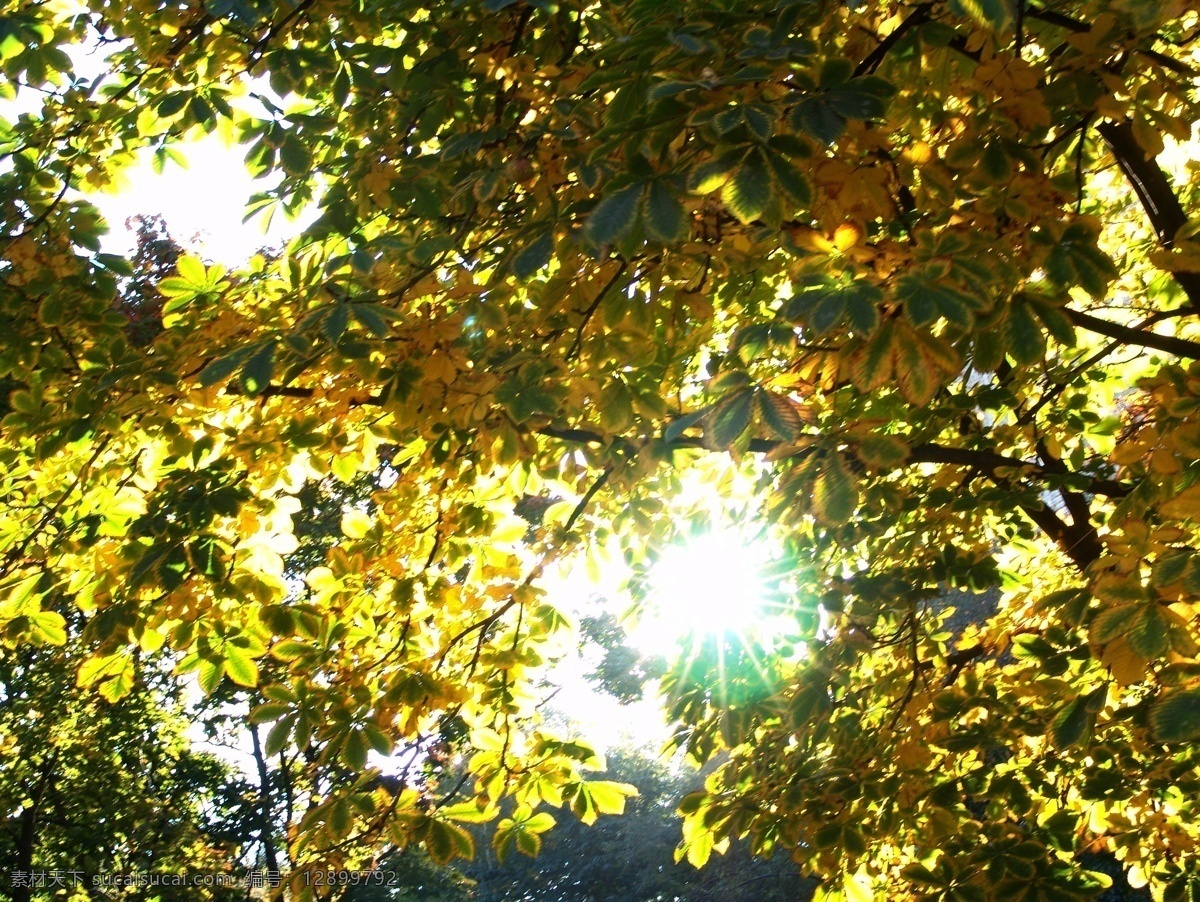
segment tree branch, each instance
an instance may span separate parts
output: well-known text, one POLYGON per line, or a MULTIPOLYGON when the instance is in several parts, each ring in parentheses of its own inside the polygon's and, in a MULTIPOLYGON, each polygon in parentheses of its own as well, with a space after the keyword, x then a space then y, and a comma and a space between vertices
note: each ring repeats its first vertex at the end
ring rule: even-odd
POLYGON ((8 244, 12 244, 21 238, 32 233, 45 222, 62 201, 70 187, 70 175, 64 178, 62 187, 43 212, 39 215, 27 226, 15 235, 5 236, 4 240, 8 244))
POLYGON ((108 448, 112 441, 112 436, 106 436, 97 446, 82 467, 74 479, 61 495, 20 543, 10 548, 0 565, 0 573, 7 574, 10 567, 20 560, 32 542, 39 537, 68 500, 80 486, 101 454, 108 448))
MULTIPOLYGON (((992 476, 1000 469, 1021 469, 1031 477, 1066 476, 1087 482, 1087 491, 1092 494, 1112 498, 1124 498, 1133 487, 1117 481, 1065 469, 1050 469, 1035 461, 1028 461, 986 450, 951 447, 934 443, 923 443, 911 447, 908 463, 933 463, 976 468, 992 476)), ((562 428, 548 425, 532 430, 537 434, 556 439, 581 444, 606 444, 608 440, 601 433, 581 428, 562 428)), ((714 450, 700 437, 683 435, 666 444, 671 449, 695 449, 714 450)), ((752 438, 747 449, 752 453, 763 454, 777 450, 783 443, 770 439, 752 438)))
POLYGON ((248 56, 248 62, 244 71, 249 75, 252 70, 262 59, 269 44, 299 16, 303 14, 316 0, 303 0, 277 23, 272 26, 252 47, 248 56))
MULTIPOLYGON (((1187 223, 1188 218, 1168 178, 1155 159, 1147 156, 1134 137, 1131 119, 1120 122, 1104 121, 1096 129, 1104 139, 1117 163, 1136 193, 1163 249, 1173 249, 1176 233, 1187 223)), ((1172 274, 1187 296, 1194 310, 1200 311, 1200 273, 1176 271, 1172 274)))
MULTIPOLYGON (((1085 495, 1061 487, 1059 491, 1070 514, 1074 526, 1090 525, 1091 511, 1085 495)), ((1060 459, 1054 456, 1044 440, 1039 439, 1037 446, 1038 453, 1043 462, 1044 469, 1048 472, 1055 473, 1068 474, 1069 470, 1060 459)))
POLYGON ((1043 532, 1047 534, 1075 564, 1082 571, 1101 557, 1104 551, 1103 545, 1091 524, 1079 525, 1066 523, 1049 508, 1044 506, 1021 505, 1021 509, 1043 532))
MULTIPOLYGON (((1089 331, 1119 340, 1126 344, 1155 349, 1186 359, 1200 359, 1200 343, 1114 323, 1071 308, 1063 308, 1063 313, 1076 325, 1089 331)), ((1177 279, 1183 275, 1196 276, 1197 274, 1175 273, 1177 279)))
MULTIPOLYGON (((1091 30, 1092 26, 1086 22, 1053 10, 1026 5, 1024 12, 1025 16, 1059 27, 1077 34, 1085 33, 1091 30)), ((1143 56, 1166 69, 1189 78, 1196 77, 1196 70, 1184 63, 1159 51, 1145 48, 1134 48, 1133 52, 1143 56)))
POLYGON ((874 72, 883 61, 887 54, 912 28, 929 21, 929 13, 933 4, 927 2, 919 5, 887 35, 880 42, 858 65, 854 71, 854 76, 859 77, 874 72))
POLYGON ((613 287, 628 268, 628 261, 622 261, 613 275, 599 291, 589 306, 584 312, 582 321, 578 327, 573 343, 565 356, 565 360, 572 360, 581 349, 585 329, 606 295, 613 287))

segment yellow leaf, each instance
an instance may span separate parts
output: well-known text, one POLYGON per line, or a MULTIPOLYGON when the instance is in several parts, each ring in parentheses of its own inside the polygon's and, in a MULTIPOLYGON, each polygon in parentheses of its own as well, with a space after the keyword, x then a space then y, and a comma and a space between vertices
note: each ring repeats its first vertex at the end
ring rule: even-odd
POLYGON ((836 229, 833 236, 833 247, 840 252, 844 252, 855 245, 859 243, 863 236, 863 232, 861 228, 855 224, 851 223, 845 223, 836 229))
POLYGON ((1192 485, 1177 495, 1162 504, 1159 509, 1160 513, 1170 518, 1192 520, 1200 518, 1200 485, 1192 485))
POLYGON ((704 867, 711 855, 714 845, 712 833, 703 830, 694 836, 681 849, 686 855, 688 862, 698 869, 704 867))
POLYGON ((1147 662, 1133 651, 1123 636, 1109 643, 1105 648, 1100 662, 1108 667, 1119 685, 1125 686, 1138 683, 1145 679, 1147 674, 1147 662))
POLYGON ((519 516, 511 515, 503 518, 497 523, 492 532, 492 541, 496 543, 510 543, 517 542, 524 538, 529 528, 529 523, 519 516))
POLYGON ((344 513, 341 522, 341 532, 350 539, 360 539, 364 537, 372 526, 371 518, 361 510, 352 509, 344 513))
POLYGON ((868 883, 861 874, 855 875, 846 874, 843 883, 843 890, 848 902, 875 902, 876 898, 868 883))
POLYGON ((356 477, 359 468, 363 461, 362 455, 353 453, 344 453, 336 456, 332 462, 331 469, 336 478, 344 484, 351 484, 356 477))
POLYGON ((1148 449, 1146 444, 1139 442, 1121 442, 1114 450, 1110 456, 1112 462, 1119 465, 1129 465, 1141 459, 1148 449))

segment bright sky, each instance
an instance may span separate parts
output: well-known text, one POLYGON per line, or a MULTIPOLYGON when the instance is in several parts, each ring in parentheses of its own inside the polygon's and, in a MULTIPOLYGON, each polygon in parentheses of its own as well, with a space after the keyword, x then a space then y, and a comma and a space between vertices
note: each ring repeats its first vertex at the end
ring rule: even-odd
MULTIPOLYGON (((316 209, 305 210, 297 220, 289 221, 282 212, 277 212, 265 234, 262 227, 264 217, 257 215, 252 223, 242 223, 249 197, 277 185, 278 177, 254 180, 244 167, 245 148, 228 143, 215 133, 203 139, 173 146, 186 159, 186 169, 169 161, 162 173, 154 173, 151 150, 143 151, 136 165, 126 172, 119 193, 93 193, 82 195, 102 212, 112 231, 102 239, 102 250, 120 255, 132 251, 136 233, 125 225, 127 219, 137 215, 162 215, 173 238, 185 247, 231 268, 241 264, 261 248, 284 244, 317 217, 316 209)), ((79 77, 93 79, 107 71, 100 46, 66 47, 79 77)), ((19 88, 13 101, 0 101, 0 114, 7 118, 39 110, 44 94, 31 88, 19 88)), ((264 78, 251 81, 252 90, 269 95, 282 106, 284 102, 272 93, 264 78)))
POLYGON ((162 215, 173 238, 186 247, 197 250, 206 258, 235 268, 261 248, 286 243, 315 218, 315 209, 290 222, 280 211, 273 219, 269 231, 264 234, 260 216, 248 224, 242 222, 248 198, 273 184, 272 180, 253 180, 243 166, 244 148, 226 146, 216 134, 177 148, 187 159, 187 169, 168 162, 161 175, 153 171, 150 150, 126 176, 128 188, 116 194, 93 194, 86 197, 99 208, 112 230, 103 242, 105 252, 126 253, 133 249, 135 234, 124 226, 127 219, 137 215, 162 215))

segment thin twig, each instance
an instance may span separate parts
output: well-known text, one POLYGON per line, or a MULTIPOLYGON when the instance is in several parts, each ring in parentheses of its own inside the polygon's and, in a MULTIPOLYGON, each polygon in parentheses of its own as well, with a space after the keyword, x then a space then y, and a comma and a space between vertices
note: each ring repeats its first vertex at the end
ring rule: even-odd
POLYGON ((585 330, 590 320, 597 310, 608 292, 625 272, 628 266, 628 261, 622 261, 620 265, 609 280, 600 290, 584 313, 583 319, 578 327, 575 338, 565 357, 566 361, 573 359, 580 350, 585 330))

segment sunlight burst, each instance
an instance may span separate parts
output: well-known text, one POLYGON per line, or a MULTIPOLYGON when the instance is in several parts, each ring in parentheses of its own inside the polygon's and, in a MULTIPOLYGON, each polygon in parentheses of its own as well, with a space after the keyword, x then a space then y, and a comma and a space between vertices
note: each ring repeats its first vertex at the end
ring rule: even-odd
POLYGON ((733 530, 719 530, 702 534, 666 549, 650 570, 647 607, 631 635, 633 643, 648 653, 669 655, 675 651, 681 639, 716 634, 732 634, 744 637, 769 630, 775 617, 767 608, 768 592, 763 573, 770 565, 767 550, 761 543, 749 541, 733 530))

